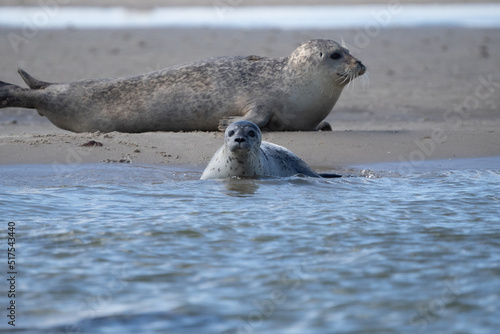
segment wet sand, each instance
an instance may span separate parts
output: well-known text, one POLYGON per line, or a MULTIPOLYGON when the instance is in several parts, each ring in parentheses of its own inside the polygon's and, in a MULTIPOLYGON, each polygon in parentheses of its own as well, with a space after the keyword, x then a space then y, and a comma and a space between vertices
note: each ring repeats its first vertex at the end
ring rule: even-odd
MULTIPOLYGON (((52 82, 69 81, 86 78, 112 77, 138 74, 201 58, 226 55, 257 55, 277 57, 289 55, 299 43, 314 38, 344 39, 354 55, 367 64, 369 83, 364 86, 359 78, 344 93, 327 119, 333 125, 333 132, 304 132, 266 133, 263 139, 285 146, 293 151, 312 166, 319 169, 336 169, 356 164, 395 161, 406 161, 416 165, 422 160, 500 156, 500 32, 495 29, 420 28, 416 29, 383 29, 375 36, 362 40, 363 29, 328 31, 312 30, 304 31, 197 29, 117 30, 68 30, 39 31, 25 43, 21 43, 16 50, 7 39, 8 30, 0 30, 0 80, 25 86, 15 69, 21 67, 39 79, 52 82)), ((99 134, 76 134, 59 129, 31 109, 0 109, 0 164, 24 164, 41 163, 56 164, 98 162, 129 162, 149 164, 187 164, 203 167, 222 143, 222 134, 213 132, 125 134, 121 133, 99 134), (80 146, 92 140, 103 146, 80 146)))

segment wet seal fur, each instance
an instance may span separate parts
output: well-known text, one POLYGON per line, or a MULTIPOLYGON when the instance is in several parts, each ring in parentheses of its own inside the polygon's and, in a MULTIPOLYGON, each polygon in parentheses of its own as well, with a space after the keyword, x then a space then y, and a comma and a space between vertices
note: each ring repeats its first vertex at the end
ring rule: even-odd
POLYGON ((223 130, 234 121, 247 120, 256 124, 261 128, 278 131, 297 131, 324 130, 329 128, 329 124, 323 121, 333 108, 345 86, 356 77, 365 73, 366 67, 337 42, 329 40, 310 40, 297 47, 288 58, 271 58, 256 56, 211 58, 140 75, 122 78, 85 80, 66 83, 50 83, 37 80, 21 69, 17 70, 30 88, 28 89, 0 81, 0 108, 12 107, 33 108, 61 129, 77 132, 114 131, 134 133, 152 131, 188 131, 201 130, 206 131, 223 130))
POLYGON ((238 121, 228 126, 225 132, 224 144, 214 155, 201 176, 201 179, 222 179, 234 177, 247 178, 270 177, 287 177, 299 174, 312 177, 320 177, 320 175, 313 171, 308 165, 292 152, 281 146, 267 142, 262 142, 262 136, 259 127, 254 123, 247 121, 238 121))

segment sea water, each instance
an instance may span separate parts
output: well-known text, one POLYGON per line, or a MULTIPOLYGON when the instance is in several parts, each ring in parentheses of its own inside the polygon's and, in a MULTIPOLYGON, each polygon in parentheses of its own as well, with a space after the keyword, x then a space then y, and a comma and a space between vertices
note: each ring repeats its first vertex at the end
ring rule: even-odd
POLYGON ((0 332, 6 333, 75 333, 424 333, 497 333, 500 325, 500 169, 491 167, 470 169, 434 167, 401 173, 387 166, 370 170, 354 168, 346 172, 350 176, 337 179, 292 178, 252 180, 199 180, 201 169, 191 167, 157 166, 117 164, 88 164, 56 169, 49 165, 0 166, 1 258, 0 332), (9 222, 15 223, 16 257, 16 327, 8 326, 7 237, 9 222))
POLYGON ((243 0, 214 0, 212 6, 198 7, 172 7, 142 8, 110 7, 86 7, 60 6, 54 1, 41 1, 39 6, 2 7, 0 13, 0 27, 23 29, 24 37, 30 39, 28 35, 41 29, 62 29, 71 28, 75 29, 130 28, 194 28, 283 29, 328 29, 365 28, 367 35, 373 37, 382 28, 432 26, 444 26, 474 28, 498 28, 500 24, 500 5, 495 3, 404 4, 399 1, 390 1, 386 4, 364 5, 280 6, 246 6, 243 0))

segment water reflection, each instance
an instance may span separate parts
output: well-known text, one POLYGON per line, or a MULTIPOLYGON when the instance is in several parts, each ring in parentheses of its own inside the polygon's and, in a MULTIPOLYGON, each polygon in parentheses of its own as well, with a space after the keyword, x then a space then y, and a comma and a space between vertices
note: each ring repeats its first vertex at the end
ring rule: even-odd
POLYGON ((258 180, 248 179, 243 179, 232 178, 225 180, 223 180, 225 187, 227 191, 226 194, 233 197, 250 197, 256 193, 259 188, 258 180))

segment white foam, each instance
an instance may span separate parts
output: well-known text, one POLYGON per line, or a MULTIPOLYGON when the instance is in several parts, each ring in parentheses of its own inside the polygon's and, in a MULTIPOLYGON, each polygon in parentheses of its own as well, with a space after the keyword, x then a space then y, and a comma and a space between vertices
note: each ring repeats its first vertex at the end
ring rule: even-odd
POLYGON ((454 26, 473 28, 487 28, 500 27, 500 4, 465 4, 435 5, 370 5, 348 6, 291 6, 269 7, 161 7, 148 10, 119 7, 60 7, 56 6, 24 7, 0 7, 0 27, 27 29, 58 29, 71 28, 84 29, 111 28, 115 29, 122 28, 195 27, 264 29, 308 29, 355 28, 376 29, 389 27, 454 26))

